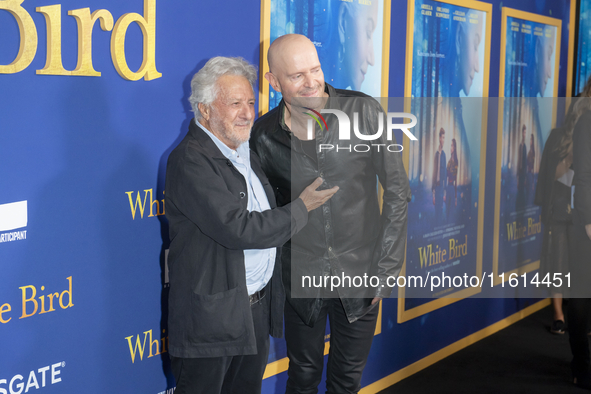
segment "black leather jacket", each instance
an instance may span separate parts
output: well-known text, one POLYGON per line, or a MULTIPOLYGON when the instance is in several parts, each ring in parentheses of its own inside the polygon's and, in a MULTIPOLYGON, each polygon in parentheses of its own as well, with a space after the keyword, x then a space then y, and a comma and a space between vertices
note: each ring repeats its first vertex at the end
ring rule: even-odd
POLYGON ((319 175, 326 181, 321 188, 340 187, 339 191, 323 206, 309 213, 308 225, 282 249, 283 280, 287 299, 305 323, 310 325, 316 320, 324 296, 340 296, 350 323, 357 320, 370 310, 373 297, 389 297, 393 289, 387 285, 387 278, 397 276, 404 262, 407 222, 407 205, 411 195, 407 175, 403 166, 402 153, 387 152, 386 147, 397 142, 386 140, 386 129, 379 141, 366 141, 356 137, 353 131, 353 111, 359 112, 359 130, 364 134, 375 134, 379 116, 385 116, 377 101, 359 92, 335 89, 326 83, 329 99, 324 109, 339 109, 348 114, 351 121, 351 140, 339 140, 337 116, 325 114, 328 130, 316 131, 316 158, 308 156, 299 141, 283 123, 284 102, 259 119, 254 125, 250 141, 251 148, 260 156, 262 167, 275 191, 279 207, 283 206, 299 195, 319 175), (342 278, 350 277, 353 283, 331 290, 328 282, 329 291, 322 287, 309 286, 307 281, 302 282, 305 275, 316 279, 316 285, 321 277, 330 275, 342 278), (384 190, 381 215, 376 175, 384 190), (362 286, 356 287, 353 278, 366 278, 362 286), (320 144, 332 144, 336 149, 319 149, 320 144), (379 282, 370 283, 370 276, 379 277, 379 282), (372 144, 384 144, 380 149, 372 144))

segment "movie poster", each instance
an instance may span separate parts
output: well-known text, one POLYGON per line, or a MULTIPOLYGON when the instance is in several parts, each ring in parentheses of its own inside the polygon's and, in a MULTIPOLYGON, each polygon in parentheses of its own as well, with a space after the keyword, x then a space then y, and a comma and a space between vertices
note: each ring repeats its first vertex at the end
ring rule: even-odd
MULTIPOLYGON (((412 18, 414 29, 409 55, 412 59, 412 81, 407 86, 406 95, 410 97, 411 112, 419 119, 414 131, 418 141, 410 143, 408 149, 408 171, 413 200, 409 205, 407 249, 405 272, 406 276, 420 276, 426 280, 430 275, 467 276, 480 275, 481 265, 482 219, 485 153, 483 143, 486 139, 485 126, 487 113, 484 99, 488 94, 488 61, 490 50, 490 26, 491 8, 489 4, 470 1, 455 1, 411 0, 414 11, 412 18)), ((439 307, 434 299, 446 296, 467 296, 469 292, 457 293, 463 289, 445 285, 432 292, 415 286, 408 286, 403 290, 404 312, 421 306, 422 314, 439 307)))
POLYGON ((545 142, 555 122, 555 99, 558 83, 558 69, 561 20, 503 8, 503 21, 500 84, 499 97, 506 97, 499 102, 499 126, 501 130, 497 149, 501 149, 501 156, 497 163, 497 187, 495 223, 498 247, 493 249, 498 253, 493 258, 496 284, 503 281, 499 274, 528 272, 538 268, 542 241, 541 208, 534 204, 535 188, 538 176, 541 156, 545 142))
POLYGON ((578 36, 576 53, 577 61, 576 65, 575 86, 573 96, 581 92, 587 80, 591 75, 591 0, 580 0, 578 20, 578 36))
MULTIPOLYGON (((294 33, 305 35, 313 42, 316 47, 326 82, 336 88, 361 91, 373 97, 388 97, 388 76, 390 0, 262 0, 261 37, 261 62, 260 69, 261 93, 259 106, 262 115, 277 106, 282 98, 281 94, 275 91, 264 78, 264 73, 268 71, 267 54, 270 44, 277 38, 283 35, 294 33)), ((268 377, 287 370, 286 346, 284 341, 271 339, 269 363, 264 377, 268 377)), ((375 334, 381 334, 381 304, 375 334)), ((330 329, 327 324, 325 340, 330 338, 330 329)), ((323 353, 328 354, 328 346, 323 353)))
MULTIPOLYGON (((384 5, 390 0, 369 0, 355 1, 333 0, 270 0, 270 35, 269 46, 277 37, 294 33, 307 36, 316 46, 326 82, 337 88, 361 91, 373 97, 387 96, 387 72, 384 68, 383 57, 389 54, 382 50, 385 31, 384 24, 384 5)), ((268 110, 277 106, 283 97, 269 85, 268 102, 268 110)), ((389 27, 389 14, 385 25, 389 27)))

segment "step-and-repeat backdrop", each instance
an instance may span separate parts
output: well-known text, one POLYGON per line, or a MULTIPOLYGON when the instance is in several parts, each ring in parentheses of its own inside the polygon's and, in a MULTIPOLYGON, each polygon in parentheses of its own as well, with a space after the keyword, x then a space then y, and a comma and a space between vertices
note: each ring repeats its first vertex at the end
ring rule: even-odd
MULTIPOLYGON (((373 21, 371 26, 359 24, 358 36, 342 41, 329 30, 336 27, 342 1, 287 1, 167 2, 160 0, 58 0, 0 0, 0 270, 0 393, 172 393, 175 386, 168 358, 167 309, 168 282, 167 265, 168 232, 164 184, 167 156, 183 137, 193 116, 188 101, 191 77, 213 56, 241 56, 264 71, 265 51, 272 40, 285 33, 295 32, 310 35, 327 67, 327 80, 337 87, 362 90, 373 96, 454 97, 492 97, 499 93, 503 23, 527 23, 546 34, 554 46, 550 95, 565 95, 567 81, 570 5, 568 1, 495 1, 490 4, 471 1, 391 0, 356 0, 350 5, 352 18, 373 21), (446 91, 431 92, 433 85, 413 64, 445 80, 445 67, 465 61, 475 79, 446 91), (445 50, 451 53, 458 34, 477 34, 480 42, 472 42, 476 58, 438 63, 432 53, 445 50), (518 12, 503 18, 502 7, 511 7, 553 19, 536 19, 518 12), (365 81, 355 73, 356 59, 366 59, 365 81), (365 41, 355 47, 351 40, 364 37, 365 41), (341 49, 353 58, 347 60, 338 54, 341 49), (441 36, 447 22, 454 29, 441 36), (347 73, 333 72, 341 66, 347 73)), ((384 300, 372 351, 363 379, 363 387, 409 375, 392 375, 413 363, 428 362, 430 355, 522 310, 535 300, 467 299, 454 303, 419 300, 393 292, 398 299, 384 300)), ((523 262, 510 260, 493 261, 494 247, 502 249, 502 256, 511 255, 511 246, 493 244, 499 233, 494 229, 497 137, 503 128, 486 128, 486 108, 479 105, 476 120, 449 109, 445 119, 459 123, 456 148, 460 157, 457 210, 439 212, 448 224, 466 226, 456 237, 459 245, 469 241, 470 251, 461 262, 475 272, 492 272, 494 262, 500 272, 509 271, 523 262), (486 129, 469 129, 476 123, 486 129)), ((421 206, 423 176, 417 170, 423 153, 431 158, 435 148, 426 144, 409 148, 406 160, 417 196, 410 213, 426 220, 411 220, 409 234, 422 234, 440 218, 421 206)), ((263 392, 283 392, 287 367, 284 340, 273 340, 263 392)), ((279 96, 262 83, 259 104, 261 112, 278 103, 279 96)), ((420 246, 413 238, 408 269, 421 271, 420 246)), ((452 132, 445 148, 451 154, 452 132)), ((536 139, 538 153, 544 142, 536 139)), ((529 260, 540 259, 534 250, 529 260)), ((513 78, 507 70, 502 77, 513 78)))

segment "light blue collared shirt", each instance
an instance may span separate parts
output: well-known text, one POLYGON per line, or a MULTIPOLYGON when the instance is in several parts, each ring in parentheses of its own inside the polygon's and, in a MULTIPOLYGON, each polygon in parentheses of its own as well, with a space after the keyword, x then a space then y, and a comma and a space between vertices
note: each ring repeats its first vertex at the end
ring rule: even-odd
MULTIPOLYGON (((220 150, 224 156, 228 158, 239 172, 243 175, 246 181, 247 187, 246 195, 247 199, 247 208, 249 212, 255 211, 260 212, 271 209, 265 192, 261 182, 250 166, 250 151, 248 141, 239 146, 237 150, 233 150, 226 145, 196 120, 196 123, 212 140, 220 150)), ((271 278, 273 273, 276 254, 276 248, 270 248, 261 250, 255 249, 244 250, 244 254, 246 273, 246 281, 248 293, 250 295, 264 288, 271 278)))

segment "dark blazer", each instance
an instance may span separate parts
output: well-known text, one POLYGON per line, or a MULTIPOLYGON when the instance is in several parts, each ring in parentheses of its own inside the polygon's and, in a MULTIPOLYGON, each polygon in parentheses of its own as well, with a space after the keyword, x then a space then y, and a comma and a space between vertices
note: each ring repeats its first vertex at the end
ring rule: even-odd
MULTIPOLYGON (((169 352, 172 356, 186 358, 230 356, 256 354, 256 342, 245 276, 244 249, 261 249, 281 246, 307 223, 307 210, 302 200, 298 199, 286 206, 261 212, 248 212, 247 207, 247 186, 244 177, 222 153, 208 135, 193 120, 186 136, 169 156, 166 175, 166 213, 169 223, 171 241, 168 258, 170 287, 169 302, 169 352)), ((284 293, 281 281, 280 258, 277 258, 271 284, 271 307, 270 334, 277 337, 282 336, 284 293)), ((260 179, 272 208, 276 207, 273 190, 262 170, 257 156, 251 151, 251 165, 254 172, 260 179)))
MULTIPOLYGON (((570 289, 571 298, 591 298, 591 288, 589 284, 591 280, 591 241, 587 235, 585 226, 591 224, 591 111, 587 111, 578 119, 573 132, 573 161, 574 173, 573 184, 575 184, 573 221, 574 225, 574 234, 571 249, 574 253, 572 259, 569 263, 569 268, 572 273, 572 285, 570 289)), ((588 330, 579 328, 579 332, 576 337, 584 336, 588 330)), ((579 100, 590 100, 590 98, 584 98, 579 100)))
MULTIPOLYGON (((559 154, 560 143, 565 132, 564 128, 554 128, 551 132, 545 144, 541 159, 535 195, 534 204, 541 206, 541 216, 542 222, 546 225, 550 224, 551 210, 551 200, 552 190, 555 179, 556 169, 560 161, 564 159, 559 154)), ((548 250, 544 248, 543 250, 548 250)))
MULTIPOLYGON (((591 223, 591 129, 591 111, 587 111, 580 117, 575 126, 573 133, 573 165, 575 173, 573 180, 573 184, 575 185, 574 204, 575 213, 574 218, 575 225, 584 226, 591 223)), ((585 100, 590 100, 586 97, 585 100)))
POLYGON ((573 133, 573 166, 575 170, 575 175, 572 182, 575 186, 575 214, 574 219, 575 225, 584 226, 591 223, 591 121, 591 111, 586 111, 578 120, 573 133))

